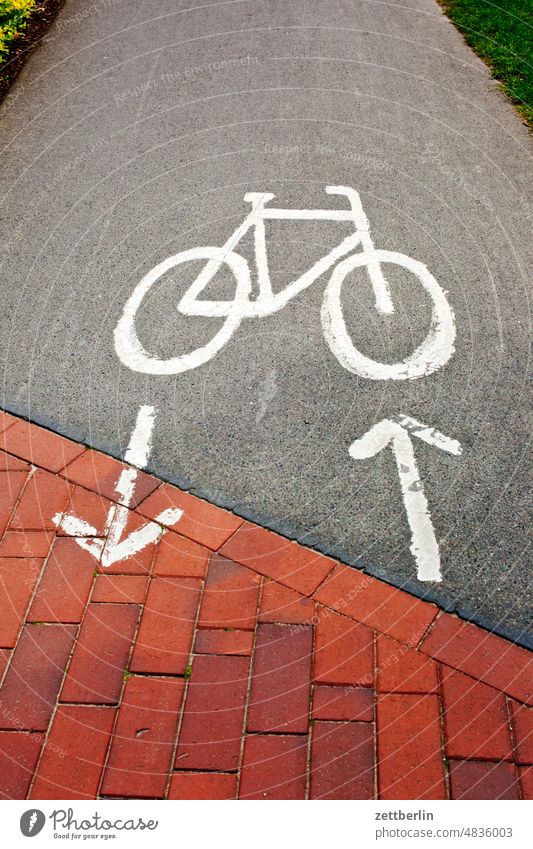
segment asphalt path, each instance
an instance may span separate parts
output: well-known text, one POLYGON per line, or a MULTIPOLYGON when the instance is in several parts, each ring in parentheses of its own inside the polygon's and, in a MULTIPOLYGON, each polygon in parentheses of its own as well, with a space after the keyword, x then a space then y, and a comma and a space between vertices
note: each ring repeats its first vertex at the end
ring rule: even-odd
MULTIPOLYGON (((235 0, 213 3, 166 0, 68 0, 44 44, 31 57, 1 109, 1 318, 2 406, 112 454, 123 456, 141 404, 157 408, 149 468, 159 475, 258 522, 331 553, 382 578, 523 642, 531 621, 531 569, 528 561, 530 400, 527 389, 530 335, 528 273, 531 268, 531 144, 527 129, 434 0, 291 0, 235 0), (405 255, 427 266, 455 316, 455 350, 432 373, 392 380, 349 370, 327 340, 322 304, 332 269, 274 313, 244 317, 217 355, 180 373, 141 373, 116 356, 114 330, 141 278, 166 258, 200 246, 221 247, 250 212, 245 193, 271 193, 270 208, 348 210, 348 198, 325 194, 326 186, 346 186, 358 191, 375 248, 405 255), (366 458, 350 456, 349 446, 385 419, 410 436, 417 469, 416 481, 388 446, 366 458), (439 551, 442 582, 420 580, 413 533, 439 551), (450 453, 399 424, 398 416, 408 416, 461 444, 462 453, 450 453), (407 516, 409 492, 425 495, 431 527, 420 528, 420 501, 407 516)), ((356 352, 385 365, 406 361, 422 343, 432 327, 432 298, 413 271, 391 262, 386 271, 395 313, 380 314, 365 266, 348 270, 341 292, 345 329, 356 352)), ((150 288, 135 315, 135 333, 150 362, 166 362, 206 346, 228 318, 180 314, 175 307, 206 262, 198 258, 166 270, 150 288)), ((266 220, 267 251, 273 291, 279 292, 355 231, 353 221, 266 220)), ((225 263, 201 295, 234 305, 236 277, 225 263)), ((249 263, 257 299, 252 230, 233 249, 249 263)))

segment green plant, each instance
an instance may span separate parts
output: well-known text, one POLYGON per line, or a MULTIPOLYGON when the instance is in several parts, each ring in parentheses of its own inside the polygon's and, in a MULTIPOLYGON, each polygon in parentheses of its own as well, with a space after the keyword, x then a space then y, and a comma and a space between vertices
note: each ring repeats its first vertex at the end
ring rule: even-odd
POLYGON ((446 14, 462 33, 469 46, 484 60, 491 70, 492 76, 499 81, 503 89, 529 124, 533 127, 533 40, 532 36, 533 16, 531 0, 439 0, 446 14))
POLYGON ((3 60, 9 51, 12 42, 21 35, 31 14, 37 6, 37 0, 0 0, 0 60, 3 60))
POLYGON ((187 682, 191 677, 192 675, 192 665, 188 665, 185 670, 184 673, 184 677, 187 682))

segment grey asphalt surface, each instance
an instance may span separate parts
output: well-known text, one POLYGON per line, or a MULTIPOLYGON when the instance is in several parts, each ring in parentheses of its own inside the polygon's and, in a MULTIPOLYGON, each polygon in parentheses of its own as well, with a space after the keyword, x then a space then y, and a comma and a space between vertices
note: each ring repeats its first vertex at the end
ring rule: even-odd
MULTIPOLYGON (((532 266, 531 143, 527 128, 433 0, 292 0, 233 0, 214 3, 164 0, 68 0, 44 44, 30 59, 1 109, 0 229, 4 246, 0 287, 1 406, 117 456, 123 455, 141 403, 158 407, 150 469, 164 478, 344 560, 524 643, 531 623, 531 570, 528 552, 530 398, 527 393, 530 329, 528 273, 532 266), (273 317, 246 320, 226 348, 210 364, 174 377, 135 374, 120 363, 113 349, 113 331, 131 289, 154 264, 187 247, 222 244, 246 214, 246 191, 273 191, 277 205, 305 208, 341 205, 323 192, 327 184, 347 185, 359 190, 376 247, 402 252, 425 263, 448 294, 457 320, 456 353, 448 365, 429 377, 400 383, 360 379, 341 367, 324 342, 319 313, 327 276, 273 317), (393 453, 357 462, 347 454, 351 442, 384 417, 409 415, 462 442, 463 455, 457 459, 417 440, 415 450, 442 555, 443 583, 418 583, 393 453)), ((395 362, 422 340, 429 325, 429 305, 407 278, 391 274, 396 316, 386 321, 376 314, 367 283, 347 287, 345 314, 355 343, 367 355, 395 362)), ((220 327, 220 319, 181 318, 173 307, 198 264, 185 275, 169 275, 139 313, 139 334, 146 347, 165 358, 199 346, 220 327)), ((343 224, 274 222, 269 228, 269 257, 274 288, 284 285, 348 234, 343 224)), ((250 260, 251 240, 238 249, 250 260)))

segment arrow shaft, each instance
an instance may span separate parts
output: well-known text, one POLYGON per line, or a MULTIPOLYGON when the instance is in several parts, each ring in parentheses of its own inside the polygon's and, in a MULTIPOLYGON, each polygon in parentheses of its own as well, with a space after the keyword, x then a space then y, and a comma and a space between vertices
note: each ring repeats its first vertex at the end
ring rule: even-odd
POLYGON ((136 532, 131 534, 126 541, 120 544, 128 520, 129 508, 133 499, 136 481, 138 476, 138 469, 146 466, 150 451, 152 435, 155 422, 155 409, 148 405, 143 405, 139 409, 136 421, 125 456, 125 460, 137 468, 124 469, 121 473, 115 488, 119 503, 110 507, 107 519, 107 539, 102 556, 102 562, 104 566, 137 552, 151 542, 154 535, 153 527, 143 535, 136 532), (125 554, 121 557, 117 556, 120 550, 126 552, 131 550, 130 554, 125 554))
POLYGON ((117 545, 119 542, 126 525, 129 513, 128 507, 123 505, 111 506, 108 516, 108 523, 107 545, 117 545))
POLYGON ((392 447, 396 461, 404 504, 412 538, 410 549, 415 559, 417 566, 417 578, 422 581, 441 581, 440 560, 440 553, 422 483, 417 466, 412 442, 407 432, 403 431, 392 438, 392 447))
POLYGON ((147 464, 151 448, 152 435, 155 423, 156 412, 154 407, 150 405, 142 405, 139 410, 136 421, 124 459, 127 463, 140 469, 144 468, 147 464))

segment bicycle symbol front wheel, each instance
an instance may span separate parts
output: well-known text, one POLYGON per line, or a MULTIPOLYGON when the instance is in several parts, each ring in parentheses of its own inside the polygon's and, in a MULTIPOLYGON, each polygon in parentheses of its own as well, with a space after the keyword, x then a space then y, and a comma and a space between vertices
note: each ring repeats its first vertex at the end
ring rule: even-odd
POLYGON ((376 380, 405 380, 423 377, 431 374, 446 364, 454 352, 454 343, 456 333, 454 315, 443 290, 424 264, 403 254, 384 250, 375 250, 372 254, 372 260, 382 263, 396 264, 410 272, 416 277, 432 301, 432 314, 429 332, 424 340, 409 357, 398 363, 381 363, 366 356, 356 349, 347 330, 342 307, 342 288, 346 278, 353 269, 371 264, 368 253, 353 254, 336 266, 325 291, 321 314, 324 336, 332 352, 344 368, 361 377, 376 380))

